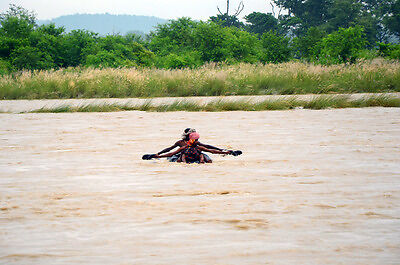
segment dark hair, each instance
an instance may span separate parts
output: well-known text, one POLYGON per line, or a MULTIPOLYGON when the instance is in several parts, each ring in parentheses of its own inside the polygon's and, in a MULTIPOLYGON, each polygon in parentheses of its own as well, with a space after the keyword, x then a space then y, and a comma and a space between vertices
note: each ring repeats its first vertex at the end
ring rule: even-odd
POLYGON ((190 132, 188 131, 192 128, 186 128, 184 131, 184 133, 190 132))

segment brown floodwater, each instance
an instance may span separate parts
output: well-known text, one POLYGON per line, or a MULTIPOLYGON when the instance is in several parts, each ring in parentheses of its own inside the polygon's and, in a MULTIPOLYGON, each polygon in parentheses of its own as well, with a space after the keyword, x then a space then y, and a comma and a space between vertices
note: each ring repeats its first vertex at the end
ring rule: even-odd
POLYGON ((150 113, 136 111, 112 113, 0 114, 0 264, 214 264, 400 264, 400 108, 365 108, 360 109, 270 111, 258 112, 190 113, 186 112, 150 113), (186 127, 195 127, 201 136, 201 142, 225 148, 241 149, 244 155, 236 157, 211 154, 214 164, 194 165, 171 163, 164 159, 147 161, 140 160, 143 154, 157 152, 174 143, 186 127))

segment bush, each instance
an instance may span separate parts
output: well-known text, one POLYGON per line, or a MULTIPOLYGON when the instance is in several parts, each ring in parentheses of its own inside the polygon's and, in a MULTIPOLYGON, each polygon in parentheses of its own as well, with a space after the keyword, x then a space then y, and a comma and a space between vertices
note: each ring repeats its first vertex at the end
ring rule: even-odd
POLYGON ((378 51, 374 49, 372 50, 366 49, 362 49, 364 50, 359 51, 358 56, 359 59, 367 60, 371 60, 378 57, 378 51))
POLYGON ((226 30, 230 30, 232 38, 231 41, 231 52, 232 50, 234 60, 241 62, 250 63, 254 63, 258 61, 260 56, 261 49, 261 45, 256 35, 250 33, 236 28, 230 28, 226 30))
POLYGON ((275 32, 269 31, 268 33, 264 33, 261 38, 262 45, 263 49, 261 56, 260 61, 269 63, 270 62, 275 63, 288 62, 291 58, 291 50, 289 46, 289 38, 276 34, 275 32))
POLYGON ((12 69, 12 65, 7 61, 0 59, 0 75, 4 75, 10 73, 12 69))
POLYGON ((128 66, 137 66, 135 63, 125 59, 123 59, 119 57, 115 54, 111 52, 102 50, 96 54, 91 54, 86 57, 86 60, 85 65, 87 66, 99 68, 106 68, 110 67, 114 68, 128 66))
POLYGON ((68 34, 63 37, 62 44, 64 52, 63 57, 64 59, 62 65, 63 67, 76 66, 83 65, 86 59, 87 52, 89 47, 92 48, 96 42, 97 34, 84 30, 73 30, 68 34))
POLYGON ((179 54, 173 53, 169 53, 171 54, 161 57, 156 57, 156 66, 160 68, 173 69, 191 68, 195 68, 200 66, 203 64, 200 53, 199 53, 195 51, 190 51, 192 52, 183 52, 179 54))
POLYGON ((52 59, 48 54, 41 52, 38 48, 27 46, 23 47, 20 47, 14 50, 11 55, 12 61, 14 67, 21 70, 24 69, 28 70, 43 69, 49 69, 54 67, 52 59))
POLYGON ((224 28, 216 23, 212 22, 210 23, 200 22, 194 30, 194 48, 201 54, 202 62, 221 62, 233 57, 231 49, 231 42, 232 38, 231 34, 227 28, 224 28))
POLYGON ((167 55, 170 53, 175 53, 177 54, 183 50, 189 47, 193 47, 194 38, 193 31, 196 26, 198 22, 193 21, 189 18, 182 17, 177 20, 172 20, 167 23, 158 25, 155 31, 150 34, 151 39, 149 45, 149 49, 158 55, 163 56, 167 55))
POLYGON ((234 27, 228 28, 213 22, 194 22, 188 19, 184 18, 159 26, 151 36, 152 38, 149 44, 150 49, 158 55, 155 65, 164 68, 178 68, 198 66, 207 62, 227 62, 232 63, 240 61, 253 63, 258 61, 261 45, 256 35, 234 27))
POLYGON ((81 53, 86 54, 85 63, 86 66, 97 67, 111 67, 115 68, 120 67, 132 67, 140 65, 149 66, 152 58, 154 56, 153 53, 145 49, 141 44, 134 42, 128 37, 117 35, 111 35, 104 37, 99 37, 96 41, 98 42, 88 45, 81 53))
POLYGON ((320 29, 315 27, 311 27, 304 36, 296 38, 293 39, 293 49, 295 54, 295 58, 301 59, 300 58, 310 61, 314 58, 314 56, 320 53, 321 46, 320 43, 324 36, 325 36, 325 32, 321 31, 320 29))
POLYGON ((355 27, 350 27, 346 29, 341 28, 337 31, 330 34, 323 38, 320 44, 321 45, 321 49, 320 53, 316 56, 317 62, 328 65, 330 64, 351 63, 355 63, 358 58, 360 58, 360 52, 365 49, 367 43, 363 28, 357 26, 355 27))
POLYGON ((392 44, 378 43, 378 51, 379 55, 387 58, 400 60, 400 44, 392 44))

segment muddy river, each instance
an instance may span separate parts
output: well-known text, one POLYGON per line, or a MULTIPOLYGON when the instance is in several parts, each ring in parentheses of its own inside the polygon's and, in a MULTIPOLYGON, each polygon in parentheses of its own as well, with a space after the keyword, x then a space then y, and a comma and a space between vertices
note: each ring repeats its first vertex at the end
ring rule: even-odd
POLYGON ((168 113, 124 112, 112 113, 0 114, 0 264, 66 264, 340 264, 400 264, 400 108, 365 108, 359 109, 205 113, 172 112, 168 113), (243 155, 236 157, 211 154, 215 163, 202 165, 188 165, 168 162, 164 159, 147 161, 140 160, 143 154, 156 152, 173 144, 186 127, 195 127, 201 136, 201 142, 221 147, 243 150, 243 155))

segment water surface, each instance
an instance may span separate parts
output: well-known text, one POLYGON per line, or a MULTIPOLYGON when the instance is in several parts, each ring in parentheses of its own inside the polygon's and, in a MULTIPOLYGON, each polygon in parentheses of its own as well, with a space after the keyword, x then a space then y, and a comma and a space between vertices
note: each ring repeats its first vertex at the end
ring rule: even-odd
POLYGON ((9 114, 0 114, 0 264, 285 264, 400 264, 400 108, 365 108, 315 111, 309 110, 250 112, 198 113, 177 112, 169 113, 122 112, 114 113, 9 114), (245 154, 239 157, 211 155, 215 163, 206 165, 184 165, 160 160, 142 161, 141 154, 157 152, 174 143, 185 127, 195 127, 200 134, 202 142, 225 148, 241 149, 245 154))

